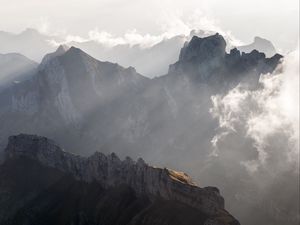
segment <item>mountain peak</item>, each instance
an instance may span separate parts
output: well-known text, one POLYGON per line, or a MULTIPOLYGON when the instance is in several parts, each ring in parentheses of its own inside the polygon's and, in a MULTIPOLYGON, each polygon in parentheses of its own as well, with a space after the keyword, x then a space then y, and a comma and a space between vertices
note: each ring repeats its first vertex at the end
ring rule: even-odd
POLYGON ((59 46, 55 52, 58 54, 62 55, 63 54, 67 51, 69 50, 69 46, 65 45, 66 44, 63 44, 59 45, 59 46))
POLYGON ((98 61, 98 60, 94 58, 79 48, 72 46, 71 47, 67 49, 63 55, 65 56, 63 57, 69 58, 75 60, 75 58, 78 59, 83 57, 87 58, 91 60, 95 60, 98 61))
POLYGON ((197 36, 193 36, 190 42, 186 43, 185 45, 180 52, 179 61, 188 61, 194 59, 200 62, 208 60, 210 60, 214 58, 224 57, 225 55, 226 42, 222 35, 221 36, 218 32, 214 35, 202 38, 197 36))
POLYGON ((72 46, 66 51, 70 54, 83 53, 84 53, 87 54, 79 48, 72 46))
POLYGON ((54 58, 62 55, 66 53, 69 49, 70 48, 66 45, 60 45, 56 50, 55 52, 50 53, 46 54, 42 60, 41 64, 40 65, 40 69, 44 68, 46 64, 54 58))
POLYGON ((260 74, 271 73, 280 62, 281 55, 267 59, 265 52, 267 51, 259 51, 264 47, 267 42, 263 39, 256 37, 256 41, 255 45, 257 48, 250 46, 247 51, 239 48, 235 48, 230 51, 230 53, 226 53, 226 42, 222 35, 217 33, 214 35, 202 38, 195 36, 192 38, 190 42, 186 42, 180 53, 179 61, 169 66, 169 74, 182 75, 187 76, 191 79, 199 81, 201 83, 220 85, 222 82, 224 90, 234 84, 236 84, 246 77, 252 76, 253 84, 259 79, 260 74), (230 83, 230 84, 227 88, 226 82, 230 83), (226 77, 226 81, 225 83, 224 77, 226 77))

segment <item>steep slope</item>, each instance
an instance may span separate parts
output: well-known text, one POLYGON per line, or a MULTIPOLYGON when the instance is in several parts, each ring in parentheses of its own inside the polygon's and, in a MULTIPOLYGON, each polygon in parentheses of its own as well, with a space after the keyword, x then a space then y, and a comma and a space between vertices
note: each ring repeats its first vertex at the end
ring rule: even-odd
POLYGON ((23 80, 28 78, 28 76, 33 75, 36 71, 38 64, 22 55, 17 53, 9 53, 7 54, 0 54, 0 90, 8 86, 10 86, 15 82, 19 82, 23 80))
POLYGON ((54 50, 56 48, 50 44, 50 40, 62 41, 62 39, 54 36, 50 36, 42 34, 36 30, 31 28, 28 28, 20 33, 16 34, 0 31, 0 43, 2 43, 0 47, 0 53, 6 53, 17 52, 22 54, 38 62, 40 62, 42 58, 45 54, 54 50))
POLYGON ((188 38, 184 35, 180 35, 167 39, 165 39, 158 43, 152 46, 146 47, 137 44, 132 46, 128 44, 120 44, 115 46, 109 47, 95 41, 88 41, 80 43, 76 42, 71 42, 69 44, 79 48, 90 54, 92 56, 100 60, 105 61, 115 62, 125 67, 133 66, 137 71, 150 78, 166 74, 168 69, 168 65, 175 62, 182 46, 188 38))
POLYGON ((70 224, 74 223, 83 224, 158 224, 206 224, 239 225, 238 221, 224 210, 224 200, 220 195, 218 189, 212 187, 200 188, 196 186, 186 174, 166 169, 155 168, 147 165, 140 158, 137 163, 128 158, 123 162, 114 154, 107 156, 100 153, 96 153, 88 158, 84 158, 64 152, 52 141, 42 137, 22 134, 10 137, 8 145, 5 151, 5 161, 0 167, 1 182, 0 187, 0 220, 1 224, 22 224, 26 223, 33 224, 70 224), (177 220, 172 219, 180 210, 180 215, 176 216, 177 220), (25 181, 30 175, 31 181, 25 181), (24 176, 18 176, 21 171, 24 176))
MULTIPOLYGON (((96 58, 102 61, 107 61, 117 63, 122 66, 125 67, 133 66, 140 73, 150 78, 156 77, 166 74, 168 70, 168 66, 176 61, 181 48, 184 43, 191 40, 193 36, 204 38, 212 35, 216 32, 204 30, 192 30, 189 35, 179 35, 169 38, 165 38, 153 45, 149 46, 144 46, 140 44, 131 45, 127 43, 120 44, 113 46, 109 46, 96 40, 69 41, 69 42, 60 37, 47 35, 43 34, 32 28, 29 28, 18 34, 14 34, 6 32, 0 31, 0 41, 2 44, 0 47, 0 53, 18 52, 38 62, 39 62, 43 59, 44 55, 55 50, 55 46, 59 43, 65 44, 79 48, 96 58)), ((242 52, 250 53, 254 49, 264 53, 269 57, 273 56, 277 52, 270 41, 257 37, 256 36, 252 44, 245 46, 239 46, 238 49, 242 52)), ((225 38, 227 46, 226 50, 228 51, 233 48, 232 41, 228 36, 223 38, 225 38)))
POLYGON ((16 85, 2 95, 1 120, 7 129, 1 131, 2 145, 10 134, 25 132, 36 133, 54 138, 65 148, 69 149, 88 155, 100 147, 105 152, 116 151, 122 156, 139 154, 139 149, 145 149, 144 156, 149 160, 158 159, 152 151, 165 152, 162 157, 168 158, 168 152, 178 148, 178 154, 188 146, 192 149, 199 145, 194 143, 191 139, 195 138, 197 143, 197 136, 204 135, 209 141, 215 126, 209 113, 210 95, 220 92, 224 92, 245 79, 247 83, 257 84, 260 74, 273 71, 280 61, 281 55, 276 55, 269 59, 262 53, 255 51, 248 54, 240 54, 238 50, 233 50, 228 55, 225 50, 226 46, 224 38, 219 34, 202 38, 195 37, 183 47, 178 62, 170 66, 169 73, 162 77, 151 80, 140 75, 131 67, 126 69, 116 64, 98 61, 79 49, 74 47, 67 49, 61 47, 54 53, 45 56, 39 67, 37 74, 31 79, 16 85), (180 144, 174 144, 180 137, 186 140, 180 144))
MULTIPOLYGON (((276 55, 271 58, 266 58, 264 54, 256 51, 242 55, 236 48, 227 54, 223 38, 219 34, 201 38, 195 37, 183 47, 178 62, 171 66, 168 74, 164 76, 150 80, 136 73, 133 68, 123 68, 115 64, 98 61, 77 48, 59 51, 45 58, 39 67, 39 71, 34 78, 15 85, 1 95, 0 120, 1 126, 0 131, 1 145, 4 149, 8 135, 24 132, 47 136, 55 140, 63 148, 82 155, 90 155, 97 150, 106 153, 117 152, 120 157, 130 156, 135 157, 141 156, 153 164, 184 170, 192 174, 204 184, 221 187, 230 199, 230 207, 234 204, 236 209, 243 211, 246 201, 255 209, 252 198, 248 196, 250 191, 257 190, 245 170, 241 170, 240 160, 231 160, 229 165, 223 163, 222 157, 214 156, 218 153, 212 147, 218 124, 209 111, 212 106, 212 95, 225 93, 237 84, 248 85, 255 89, 261 88, 257 83, 261 74, 272 72, 281 61, 282 56, 276 55), (242 200, 238 201, 237 196, 242 200)), ((234 138, 235 149, 241 149, 233 152, 231 146, 224 146, 231 155, 244 161, 249 161, 256 157, 257 153, 252 147, 248 152, 241 146, 253 144, 236 142, 234 138)), ((266 204, 272 205, 272 199, 267 199, 266 204)), ((256 221, 268 221, 263 216, 256 221)), ((263 215, 270 215, 263 211, 263 215)))
POLYGON ((79 132, 78 127, 82 127, 87 121, 88 115, 92 114, 103 106, 108 105, 112 107, 122 104, 127 104, 123 101, 120 102, 120 98, 130 98, 138 93, 148 81, 148 79, 140 75, 131 67, 126 69, 119 66, 119 65, 107 62, 101 62, 91 57, 79 49, 73 47, 65 51, 60 47, 56 53, 46 56, 40 65, 37 72, 32 78, 14 85, 13 87, 6 90, 1 96, 2 98, 0 112, 1 116, 1 120, 7 129, 1 131, 1 137, 19 130, 24 131, 28 130, 34 133, 49 134, 59 137, 62 135, 62 139, 67 138, 63 135, 67 129, 68 133, 72 133, 70 139, 74 138, 75 134, 79 132))
POLYGON ((272 72, 280 62, 282 55, 277 54, 267 59, 265 54, 256 50, 254 50, 249 53, 241 53, 235 48, 230 51, 230 53, 226 53, 226 40, 220 35, 215 33, 215 35, 203 38, 201 38, 194 36, 191 41, 185 44, 180 53, 179 60, 174 64, 170 66, 169 74, 186 75, 191 79, 199 81, 202 83, 206 83, 216 85, 218 89, 221 88, 226 90, 228 83, 231 87, 244 80, 251 83, 257 84, 260 75, 272 72))

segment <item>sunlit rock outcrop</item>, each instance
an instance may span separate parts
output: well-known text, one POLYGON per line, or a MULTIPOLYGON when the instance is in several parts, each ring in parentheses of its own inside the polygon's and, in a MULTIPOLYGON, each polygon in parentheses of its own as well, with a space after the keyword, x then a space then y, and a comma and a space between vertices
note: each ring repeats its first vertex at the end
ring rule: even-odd
MULTIPOLYGON (((192 208, 199 213, 199 216, 206 218, 203 224, 218 224, 227 225, 239 224, 224 208, 224 201, 217 188, 213 187, 200 188, 194 184, 189 176, 181 172, 177 172, 169 169, 156 168, 148 165, 141 159, 136 162, 127 157, 125 160, 120 160, 114 153, 107 156, 98 152, 87 158, 82 157, 68 153, 59 148, 54 142, 44 137, 21 134, 16 136, 11 136, 5 151, 5 157, 4 162, 0 168, 0 176, 5 174, 7 165, 11 162, 17 161, 22 164, 28 160, 38 164, 43 168, 50 168, 72 176, 76 181, 91 183, 97 183, 106 190, 113 189, 124 185, 133 190, 138 197, 146 197, 151 202, 148 204, 155 204, 159 207, 158 199, 165 201, 174 201, 192 208)), ((166 219, 170 214, 161 215, 161 221, 153 224, 169 224, 166 219)), ((6 184, 3 188, 0 183, 0 195, 2 199, 6 198, 5 190, 6 184)), ((37 215, 28 211, 34 222, 37 215)), ((27 168, 25 166, 24 176, 31 176, 25 173, 27 168)), ((11 220, 15 221, 16 219, 13 214, 11 220)), ((53 192, 49 191, 47 195, 51 196, 53 192)), ((13 193, 15 191, 10 189, 8 191, 13 193)), ((12 178, 15 183, 19 181, 12 178)), ((5 199, 0 205, 6 203, 5 199)), ((26 201, 21 203, 26 206, 26 201)), ((0 215, 4 213, 0 210, 0 215)), ((28 194, 25 190, 24 195, 28 194)), ((46 176, 55 176, 50 174, 46 176)), ((3 220, 5 223, 5 215, 3 220)))

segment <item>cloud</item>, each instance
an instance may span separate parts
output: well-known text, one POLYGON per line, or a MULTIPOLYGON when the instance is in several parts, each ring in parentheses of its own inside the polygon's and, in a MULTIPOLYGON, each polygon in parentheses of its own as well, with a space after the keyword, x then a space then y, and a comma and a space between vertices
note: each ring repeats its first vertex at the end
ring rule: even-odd
POLYGON ((224 141, 230 134, 236 134, 242 139, 250 139, 252 142, 252 147, 257 151, 257 155, 256 159, 242 160, 239 162, 252 174, 262 169, 267 169, 274 172, 288 167, 292 167, 297 171, 299 160, 299 51, 298 49, 286 56, 282 65, 281 72, 275 74, 261 75, 259 83, 259 89, 251 90, 241 84, 231 90, 225 96, 217 95, 211 97, 213 105, 211 109, 211 113, 219 122, 219 131, 212 140, 214 150, 221 154, 222 150, 220 143, 224 141))
MULTIPOLYGON (((204 31, 203 35, 208 35, 217 32, 223 35, 226 39, 230 47, 231 46, 235 46, 243 44, 233 36, 230 31, 225 31, 221 29, 217 22, 213 18, 209 17, 203 12, 200 10, 194 10, 187 15, 177 12, 164 12, 162 18, 157 21, 161 31, 159 34, 141 33, 136 29, 130 29, 122 35, 115 35, 105 30, 101 30, 96 27, 88 32, 87 37, 82 37, 77 35, 69 34, 64 31, 54 32, 50 32, 62 35, 65 40, 59 43, 52 41, 52 44, 67 44, 71 42, 75 42, 94 41, 108 47, 113 47, 117 45, 123 45, 127 44, 131 46, 138 45, 142 48, 148 48, 164 40, 180 35, 188 40, 191 30, 202 30, 204 31)), ((45 21, 48 23, 42 23, 38 30, 49 33, 51 27, 49 21, 45 21)))

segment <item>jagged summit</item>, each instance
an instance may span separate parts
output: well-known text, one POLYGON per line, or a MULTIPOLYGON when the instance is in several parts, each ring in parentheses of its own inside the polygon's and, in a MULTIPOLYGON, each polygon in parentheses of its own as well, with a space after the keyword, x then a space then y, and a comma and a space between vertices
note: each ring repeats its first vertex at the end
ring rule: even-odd
POLYGON ((60 45, 56 50, 55 52, 50 53, 46 54, 42 60, 42 61, 40 65, 41 70, 45 65, 54 58, 58 56, 60 56, 66 53, 69 49, 70 48, 66 45, 60 45))
POLYGON ((186 43, 185 45, 180 52, 179 61, 186 61, 195 60, 200 63, 204 61, 212 60, 213 58, 220 57, 224 57, 225 53, 226 43, 225 39, 219 34, 217 33, 214 35, 202 38, 201 37, 193 36, 190 42, 186 43))
POLYGON ((79 48, 72 46, 65 52, 68 52, 68 54, 79 54, 77 53, 83 54, 81 53, 88 54, 86 53, 82 50, 79 48))
POLYGON ((280 62, 282 55, 275 55, 271 58, 267 58, 265 53, 254 49, 248 53, 242 52, 236 48, 232 49, 230 53, 226 53, 226 42, 222 35, 218 34, 202 38, 194 36, 189 43, 188 41, 184 46, 181 51, 179 59, 176 63, 170 66, 169 71, 169 75, 175 74, 187 76, 195 81, 196 80, 200 81, 200 83, 205 83, 221 85, 221 88, 226 88, 226 84, 231 83, 234 85, 238 83, 242 80, 254 80, 254 83, 257 83, 260 75, 272 72, 280 62))
POLYGON ((62 44, 61 46, 60 44, 56 51, 56 53, 60 54, 64 54, 65 52, 69 50, 70 47, 68 45, 62 44))
POLYGON ((154 197, 160 197, 167 200, 176 200, 196 208, 210 215, 215 215, 224 209, 224 201, 217 188, 210 187, 202 188, 196 186, 186 174, 167 169, 156 168, 149 166, 145 163, 141 163, 141 159, 137 162, 127 159, 123 161, 118 158, 114 153, 107 156, 98 152, 87 158, 81 157, 65 152, 52 141, 44 137, 24 134, 9 137, 8 145, 5 150, 5 160, 25 157, 38 162, 45 166, 57 169, 63 172, 70 174, 79 180, 83 180, 87 182, 91 182, 95 180, 101 183, 106 188, 123 184, 129 185, 132 188, 140 195, 146 195, 154 197))
POLYGON ((0 222, 13 221, 9 224, 18 225, 17 218, 30 224, 38 224, 39 218, 45 219, 51 212, 51 224, 83 224, 78 222, 84 218, 85 224, 99 224, 144 225, 161 225, 166 224, 183 225, 187 224, 194 225, 239 225, 239 222, 224 209, 224 200, 216 187, 201 188, 195 185, 185 173, 179 172, 164 168, 155 168, 148 165, 140 158, 136 163, 128 157, 121 161, 115 153, 107 155, 97 152, 87 158, 78 156, 64 151, 52 141, 47 138, 34 135, 21 134, 9 137, 8 145, 5 150, 5 158, 0 167, 0 176, 1 180, 0 187, 0 196, 3 200, 0 204, 0 222), (66 206, 72 213, 66 211, 66 206), (174 220, 175 216, 179 220, 174 220))
MULTIPOLYGON (((165 168, 163 169, 149 166, 141 157, 135 163, 130 157, 126 157, 123 162, 114 152, 108 155, 104 155, 104 154, 100 152, 96 152, 88 158, 80 157, 71 153, 66 152, 62 149, 52 140, 45 137, 35 135, 25 134, 18 134, 20 135, 10 136, 9 139, 8 144, 5 150, 5 155, 6 159, 18 157, 25 157, 36 160, 46 164, 48 166, 54 166, 60 169, 67 170, 71 170, 75 168, 67 168, 67 165, 63 165, 66 161, 65 160, 75 164, 78 159, 85 160, 97 159, 98 160, 109 160, 113 162, 113 163, 134 166, 138 168, 144 167, 148 167, 158 171, 165 171, 168 177, 183 184, 194 186, 196 186, 192 180, 187 174, 169 169, 165 168)), ((69 171, 79 178, 81 179, 85 179, 79 171, 69 171)), ((91 175, 85 176, 88 180, 91 175)), ((109 179, 109 176, 106 178, 109 179)))

